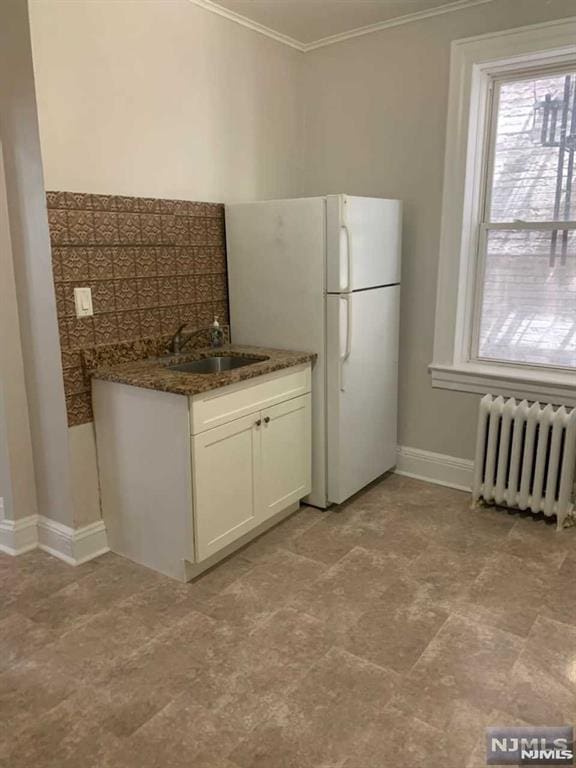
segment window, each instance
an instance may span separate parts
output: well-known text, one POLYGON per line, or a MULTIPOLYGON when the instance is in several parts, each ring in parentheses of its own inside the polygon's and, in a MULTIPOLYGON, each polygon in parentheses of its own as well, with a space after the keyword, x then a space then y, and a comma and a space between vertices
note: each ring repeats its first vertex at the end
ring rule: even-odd
POLYGON ((430 365, 433 386, 471 392, 501 394, 576 407, 576 18, 453 42, 452 47, 444 181, 443 205, 433 361, 430 365))
POLYGON ((521 364, 576 368, 576 169, 576 72, 575 68, 567 71, 528 73, 520 78, 492 80, 489 108, 492 116, 486 156, 483 214, 478 240, 478 252, 480 284, 477 295, 478 309, 473 337, 472 357, 521 364))

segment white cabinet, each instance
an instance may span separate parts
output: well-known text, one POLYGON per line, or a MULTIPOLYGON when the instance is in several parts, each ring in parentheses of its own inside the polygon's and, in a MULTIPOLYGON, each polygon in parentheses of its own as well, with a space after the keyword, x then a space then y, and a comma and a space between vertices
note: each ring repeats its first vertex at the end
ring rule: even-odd
POLYGON ((197 559, 202 560, 246 533, 257 524, 257 489, 261 450, 260 435, 253 416, 248 416, 199 434, 192 439, 193 494, 197 559))
POLYGON ((262 412, 261 442, 261 469, 260 502, 258 516, 265 520, 287 506, 296 502, 309 493, 311 485, 311 438, 310 395, 308 394, 267 409, 262 412))
POLYGON ((92 382, 103 511, 111 550, 183 581, 193 577, 296 508, 300 500, 311 491, 311 373, 309 363, 189 397, 97 380, 92 382))
POLYGON ((307 394, 195 435, 192 439, 192 467, 196 554, 197 561, 204 560, 279 512, 297 502, 309 492, 311 455, 310 398, 307 394))

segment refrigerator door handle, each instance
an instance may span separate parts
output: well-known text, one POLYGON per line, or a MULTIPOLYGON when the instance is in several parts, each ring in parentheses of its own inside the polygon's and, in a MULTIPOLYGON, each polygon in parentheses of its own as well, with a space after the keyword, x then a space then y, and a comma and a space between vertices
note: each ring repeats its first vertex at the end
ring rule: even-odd
POLYGON ((346 270, 346 286, 341 288, 342 291, 347 292, 352 290, 352 262, 351 239, 350 230, 346 224, 342 224, 341 227, 345 234, 346 244, 347 265, 346 270))
POLYGON ((340 390, 345 392, 344 377, 344 364, 350 356, 352 349, 352 311, 351 302, 352 296, 347 294, 340 296, 340 300, 346 302, 346 343, 344 352, 340 357, 340 390))

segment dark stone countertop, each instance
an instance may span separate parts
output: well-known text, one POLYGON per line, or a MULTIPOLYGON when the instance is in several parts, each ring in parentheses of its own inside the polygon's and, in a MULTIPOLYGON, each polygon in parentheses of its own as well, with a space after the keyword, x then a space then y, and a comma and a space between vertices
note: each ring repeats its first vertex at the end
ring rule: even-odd
POLYGON ((89 375, 96 379, 177 394, 191 396, 251 379, 284 369, 315 361, 316 353, 302 352, 234 345, 226 345, 219 348, 208 348, 196 349, 177 355, 143 359, 127 362, 97 365, 94 369, 90 370, 89 375), (268 359, 224 372, 202 374, 181 372, 169 370, 168 366, 213 356, 217 355, 244 356, 257 358, 264 357, 268 359))

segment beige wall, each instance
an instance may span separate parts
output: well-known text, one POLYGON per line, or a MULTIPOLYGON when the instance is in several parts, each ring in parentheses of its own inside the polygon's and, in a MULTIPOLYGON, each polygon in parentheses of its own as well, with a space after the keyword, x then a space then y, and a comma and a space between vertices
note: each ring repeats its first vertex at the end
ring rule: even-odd
POLYGON ((12 520, 23 518, 37 513, 36 493, 32 447, 21 340, 13 262, 13 255, 10 235, 2 146, 0 141, 0 499, 4 518, 12 520))
MULTIPOLYGON (((131 0, 99 2, 92 0, 30 0, 30 14, 45 181, 46 189, 213 201, 289 196, 296 193, 301 174, 301 152, 304 103, 301 94, 302 54, 193 5, 189 0, 131 0)), ((91 424, 70 428, 70 461, 76 525, 91 523, 100 515, 94 432, 91 424)))
POLYGON ((69 428, 70 456, 70 461, 72 480, 72 491, 75 514, 75 527, 80 527, 92 523, 100 518, 100 495, 97 462, 96 447, 93 422, 69 428))
MULTIPOLYGON (((20 337, 35 473, 38 513, 68 525, 74 524, 67 427, 54 293, 52 289, 52 271, 34 85, 27 5, 23 0, 3 0, 0 4, 0 141, 3 150, 6 202, 18 312, 18 325, 12 313, 3 332, 15 339, 20 337)), ((21 381, 15 385, 21 390, 21 381)))
POLYGON ((388 29, 306 54, 307 136, 304 191, 309 194, 347 191, 352 194, 399 197, 405 202, 401 330, 399 442, 404 445, 463 458, 473 457, 477 396, 432 389, 426 367, 432 360, 437 266, 438 260, 450 49, 451 40, 549 20, 576 14, 575 0, 493 0, 495 2, 388 29))
MULTIPOLYGON (((439 238, 450 45, 452 40, 575 14, 574 0, 502 0, 367 35, 304 55, 208 12, 185 0, 107 1, 31 0, 31 18, 46 188, 222 201, 336 192, 398 197, 405 201, 400 408, 400 440, 403 445, 470 459, 473 453, 477 397, 431 389, 427 366, 431 361, 439 238)), ((73 436, 72 470, 77 499, 88 477, 91 497, 88 518, 97 507, 93 461, 93 434, 84 428, 73 436)))
POLYGON ((30 0, 30 10, 45 177, 47 189, 217 201, 292 194, 300 172, 301 102, 298 76, 303 54, 193 5, 189 0, 131 0, 98 2, 93 0, 30 0))

